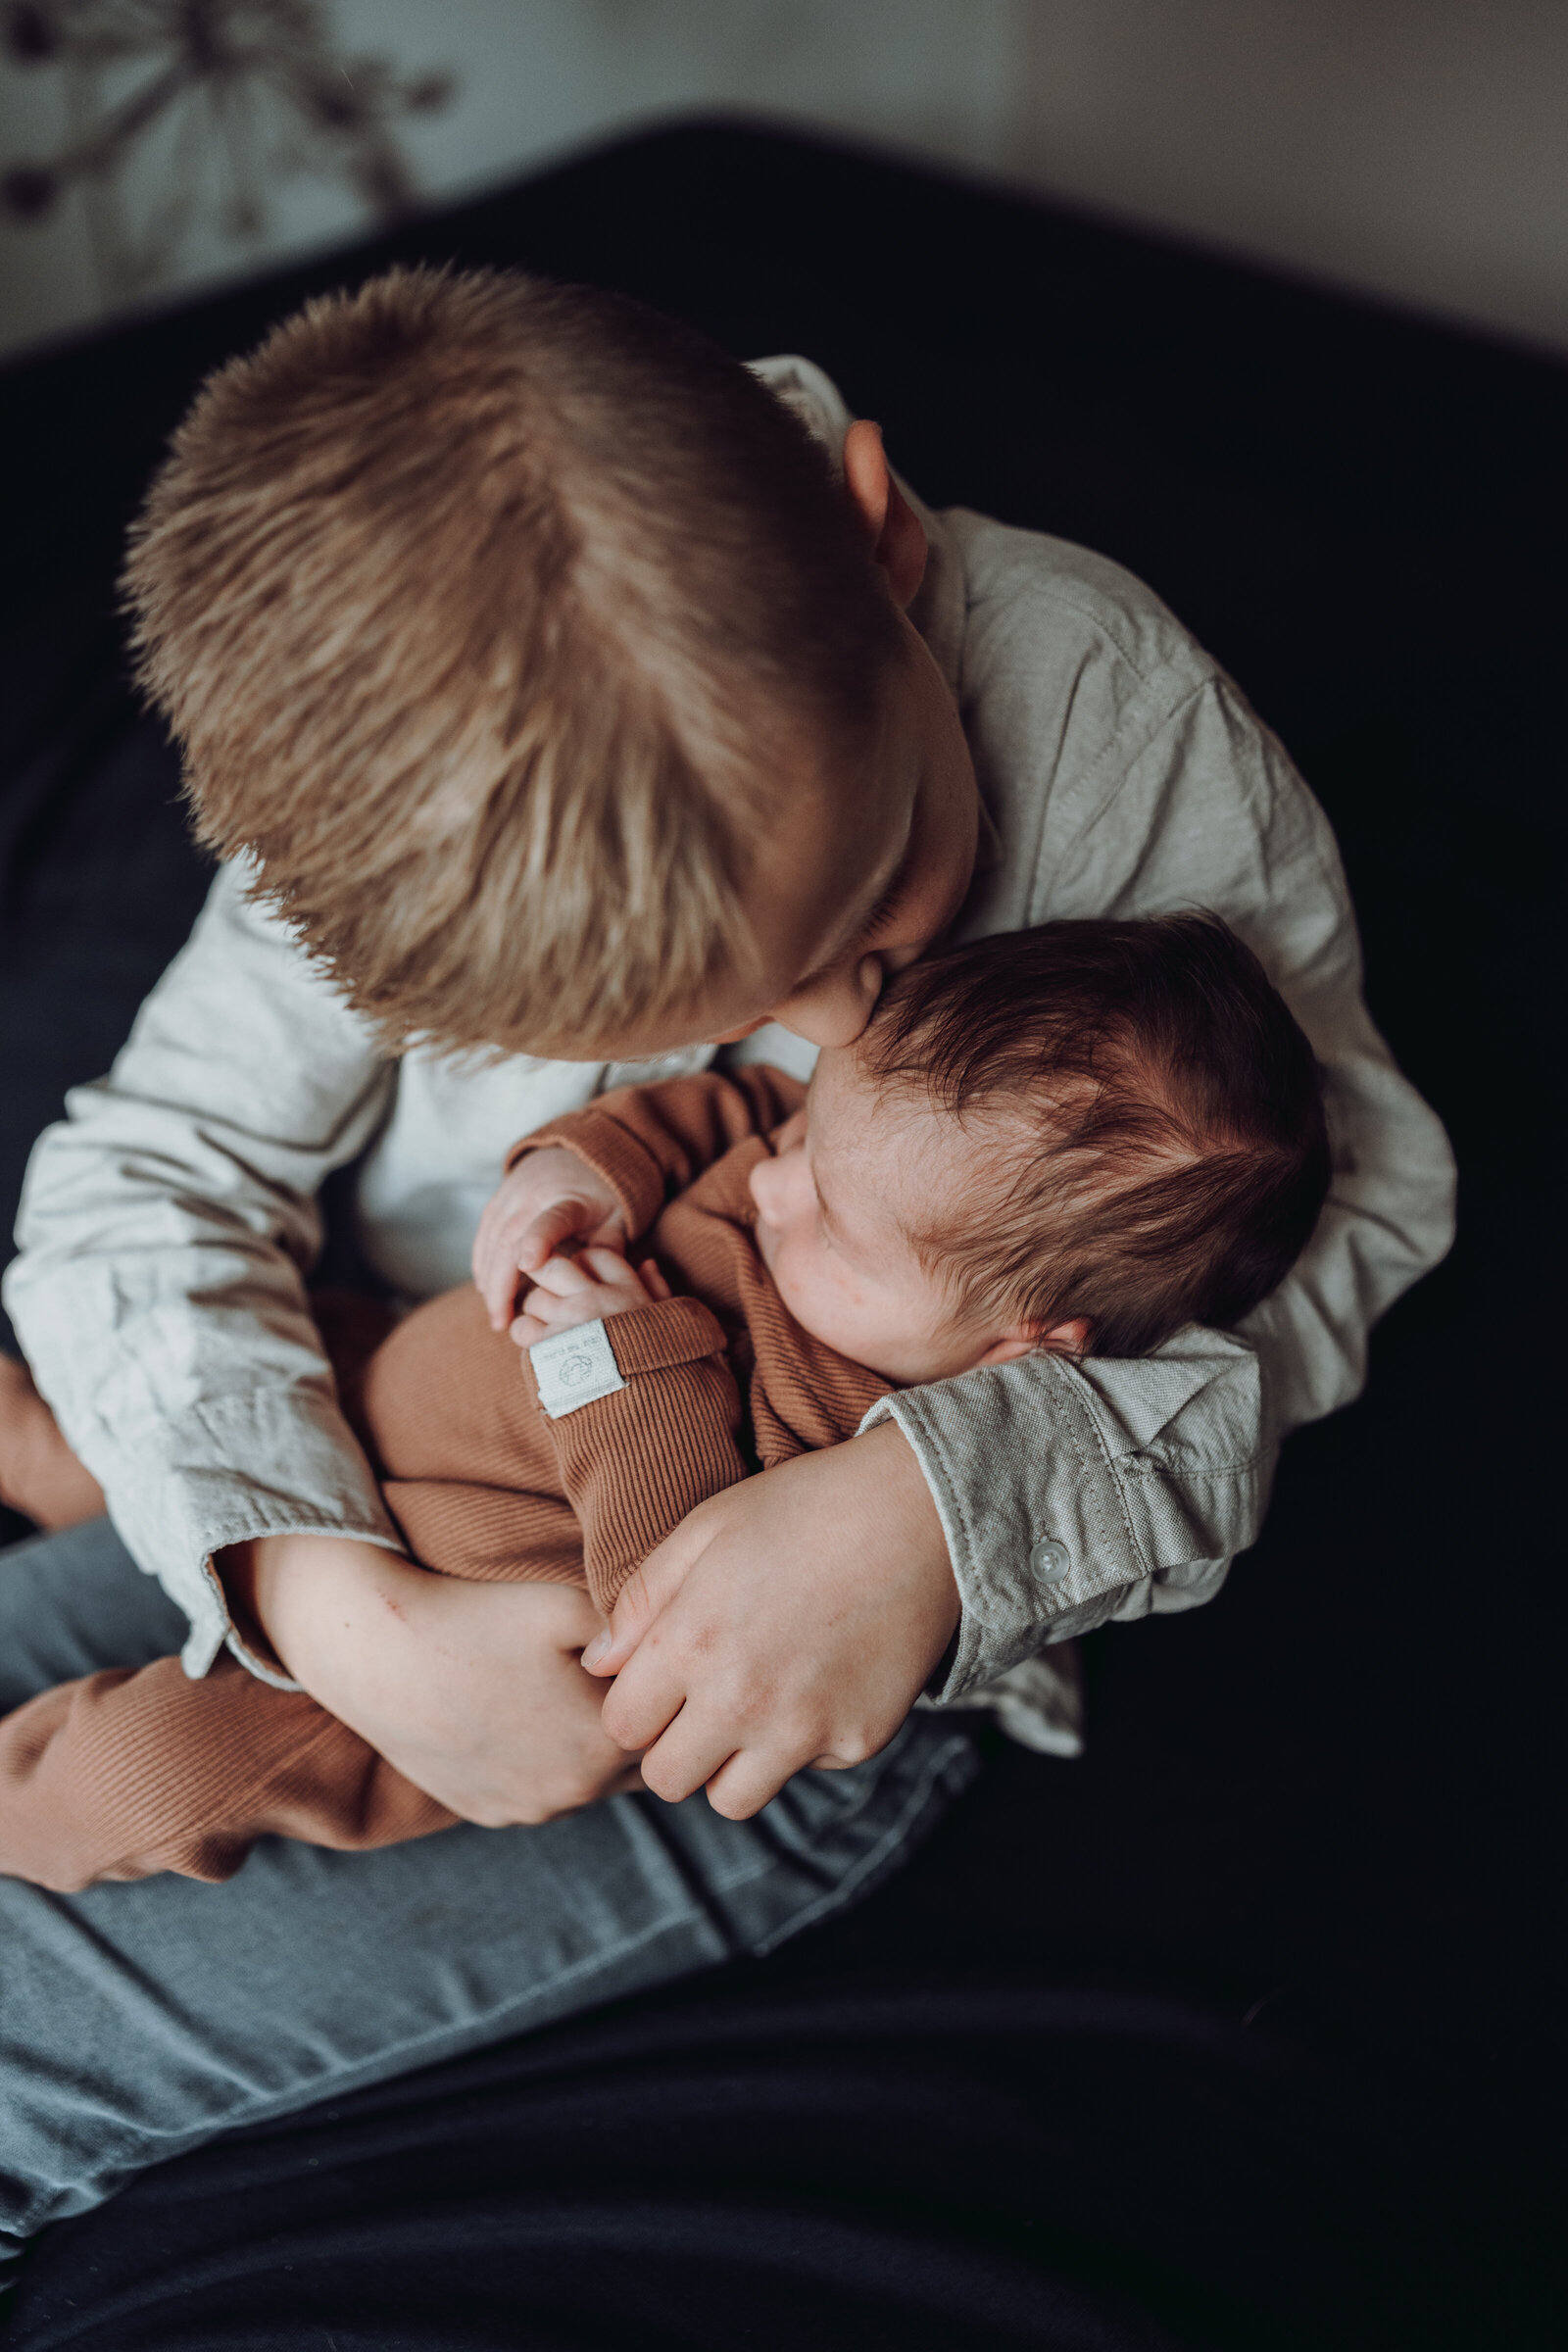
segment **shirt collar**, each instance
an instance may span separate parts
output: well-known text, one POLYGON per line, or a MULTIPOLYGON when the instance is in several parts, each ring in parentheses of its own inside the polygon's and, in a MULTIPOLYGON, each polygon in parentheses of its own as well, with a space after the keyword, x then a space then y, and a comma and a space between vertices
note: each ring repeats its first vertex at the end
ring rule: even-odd
POLYGON ((900 474, 893 477, 925 530, 928 550, 924 577, 909 610, 909 617, 930 650, 956 701, 958 693, 966 601, 961 558, 942 518, 925 505, 900 474))

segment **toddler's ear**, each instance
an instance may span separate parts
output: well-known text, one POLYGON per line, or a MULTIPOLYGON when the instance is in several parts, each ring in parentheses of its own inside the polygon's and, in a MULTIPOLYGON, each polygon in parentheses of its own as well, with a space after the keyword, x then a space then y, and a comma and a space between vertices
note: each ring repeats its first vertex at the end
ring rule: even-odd
POLYGON ((887 575, 890 592, 901 610, 907 610, 919 588, 926 567, 927 542, 923 525, 903 495, 888 466, 879 426, 866 418, 852 423, 843 446, 844 486, 861 520, 876 560, 887 575))

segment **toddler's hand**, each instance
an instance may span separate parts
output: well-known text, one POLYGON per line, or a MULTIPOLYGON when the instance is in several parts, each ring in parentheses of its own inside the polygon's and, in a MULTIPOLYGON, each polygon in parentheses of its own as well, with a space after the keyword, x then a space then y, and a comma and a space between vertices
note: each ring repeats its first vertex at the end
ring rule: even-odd
POLYGON ((670 1288, 652 1258, 636 1269, 615 1249, 595 1246, 581 1251, 573 1258, 552 1257, 537 1272, 523 1312, 511 1326, 511 1335, 520 1348, 529 1348, 553 1334, 670 1298, 670 1288))
POLYGON ((958 1624, 961 1604, 941 1521, 921 1468, 898 1425, 887 1421, 844 1443, 767 1469, 703 1501, 655 1550, 622 1589, 609 1631, 588 1644, 581 1662, 593 1674, 617 1677, 605 1701, 604 1726, 615 1744, 643 1753, 642 1780, 656 1794, 673 1803, 706 1785, 713 1809, 731 1819, 749 1818, 805 1765, 835 1768, 864 1761, 892 1739, 933 1672, 958 1624))
POLYGON ((563 1147, 549 1147, 527 1153, 504 1179, 484 1208, 474 1240, 471 1260, 473 1280, 487 1305, 492 1330, 503 1331, 515 1310, 521 1276, 534 1276, 564 1243, 580 1242, 616 1249, 624 1248, 623 1219, 610 1187, 574 1153, 563 1147))

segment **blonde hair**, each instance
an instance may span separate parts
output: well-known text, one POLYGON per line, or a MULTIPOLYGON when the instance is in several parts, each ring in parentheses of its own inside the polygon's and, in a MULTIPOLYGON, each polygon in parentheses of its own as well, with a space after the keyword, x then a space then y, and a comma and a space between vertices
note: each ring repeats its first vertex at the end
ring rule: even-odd
POLYGON ((882 682, 902 644, 895 615, 824 451, 755 376, 691 330, 615 295, 514 274, 417 269, 315 302, 209 379, 180 428, 133 534, 125 575, 141 679, 181 743, 197 832, 218 854, 254 859, 256 886, 391 1043, 418 1034, 451 1046, 590 1055, 597 1042, 695 1011, 716 974, 746 966, 752 945, 742 901, 756 841, 801 775, 841 782, 874 729, 882 682))

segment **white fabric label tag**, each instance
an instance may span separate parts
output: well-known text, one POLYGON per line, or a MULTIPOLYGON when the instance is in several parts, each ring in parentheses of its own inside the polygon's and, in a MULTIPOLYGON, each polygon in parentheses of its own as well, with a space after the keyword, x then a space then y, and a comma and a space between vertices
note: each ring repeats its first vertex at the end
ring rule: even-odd
POLYGON ((586 1404, 624 1388, 626 1384, 617 1368, 603 1320, 595 1320, 550 1336, 529 1348, 543 1409, 551 1418, 561 1418, 586 1404))

